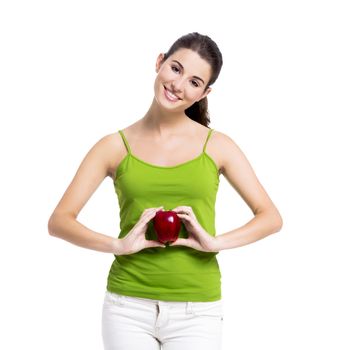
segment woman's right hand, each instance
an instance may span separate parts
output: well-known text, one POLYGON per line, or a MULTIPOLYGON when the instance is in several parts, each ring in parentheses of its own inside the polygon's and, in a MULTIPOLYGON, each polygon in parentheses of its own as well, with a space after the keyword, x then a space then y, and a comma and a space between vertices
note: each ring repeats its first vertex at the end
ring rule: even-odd
POLYGON ((127 255, 135 253, 141 250, 146 248, 157 247, 161 247, 165 248, 167 246, 155 240, 146 240, 145 235, 148 226, 148 222, 154 218, 157 211, 162 210, 163 206, 160 207, 145 209, 140 217, 139 221, 135 225, 128 233, 128 234, 119 240, 120 245, 121 249, 118 255, 127 255))

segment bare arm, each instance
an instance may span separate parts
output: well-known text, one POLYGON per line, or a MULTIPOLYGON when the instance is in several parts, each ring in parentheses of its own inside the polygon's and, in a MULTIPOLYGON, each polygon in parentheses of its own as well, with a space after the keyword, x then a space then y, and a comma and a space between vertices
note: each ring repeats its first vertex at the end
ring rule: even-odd
POLYGON ((222 152, 222 173, 231 185, 237 191, 253 212, 254 218, 244 225, 226 233, 216 236, 214 250, 217 251, 234 248, 252 243, 280 230, 283 224, 281 215, 257 178, 255 173, 246 157, 234 141, 227 135, 220 133, 219 141, 222 152))
POLYGON ((48 231, 50 235, 63 239, 78 246, 102 252, 118 254, 120 246, 120 240, 91 230, 79 222, 77 219, 78 214, 91 196, 109 173, 111 169, 111 159, 116 156, 116 149, 112 146, 116 144, 114 140, 115 135, 111 134, 103 137, 91 148, 84 158, 77 171, 74 177, 49 219, 48 224, 48 231))

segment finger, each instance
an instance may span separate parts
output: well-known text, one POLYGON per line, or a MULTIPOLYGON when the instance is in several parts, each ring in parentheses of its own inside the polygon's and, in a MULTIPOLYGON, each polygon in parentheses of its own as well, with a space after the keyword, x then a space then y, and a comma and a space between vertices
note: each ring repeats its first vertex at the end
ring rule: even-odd
POLYGON ((154 213, 151 213, 147 219, 147 221, 150 221, 151 220, 156 216, 157 212, 152 212, 154 213))
POLYGON ((156 215, 157 213, 158 212, 164 210, 162 208, 164 207, 158 207, 160 208, 155 208, 153 212, 152 210, 152 215, 156 215))
POLYGON ((155 210, 149 212, 144 215, 144 217, 142 217, 142 221, 143 223, 147 223, 156 216, 157 212, 158 210, 159 212, 158 207, 157 209, 153 209, 155 210))
POLYGON ((192 213, 193 213, 191 209, 186 208, 188 207, 183 207, 181 208, 177 208, 172 211, 175 211, 177 213, 181 213, 185 214, 192 215, 192 213))
POLYGON ((192 210, 192 207, 190 206, 179 206, 173 209, 175 209, 182 210, 180 211, 186 210, 184 211, 191 210, 192 210))
POLYGON ((162 206, 161 207, 153 208, 153 211, 152 209, 151 213, 155 213, 159 211, 161 211, 165 208, 162 206))
POLYGON ((141 219, 140 222, 141 225, 145 225, 149 223, 154 217, 153 215, 148 215, 148 216, 141 219))
POLYGON ((147 248, 156 247, 160 247, 164 248, 167 246, 159 242, 152 240, 147 240, 146 246, 147 248))
POLYGON ((177 206, 179 207, 175 207, 175 208, 171 210, 177 212, 179 211, 183 211, 185 207, 183 206, 177 206))
POLYGON ((178 238, 178 239, 170 244, 170 246, 177 246, 181 245, 182 246, 186 246, 190 247, 189 240, 187 239, 182 238, 178 238))
POLYGON ((141 217, 143 217, 155 214, 157 211, 162 210, 160 209, 164 207, 162 205, 161 207, 155 208, 149 208, 144 211, 141 217))
POLYGON ((177 216, 185 220, 190 221, 191 219, 190 215, 189 214, 185 214, 184 212, 184 214, 178 213, 177 216))

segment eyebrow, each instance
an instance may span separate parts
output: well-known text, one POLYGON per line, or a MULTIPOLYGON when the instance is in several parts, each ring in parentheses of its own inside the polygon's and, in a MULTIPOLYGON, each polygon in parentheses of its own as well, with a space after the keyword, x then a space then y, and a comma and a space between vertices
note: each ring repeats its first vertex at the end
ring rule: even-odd
MULTIPOLYGON (((179 64, 179 65, 183 70, 184 68, 182 64, 176 60, 172 60, 172 62, 177 62, 175 63, 179 64)), ((203 84, 205 84, 203 80, 204 79, 201 79, 201 78, 197 76, 193 76, 193 77, 202 81, 203 84)))

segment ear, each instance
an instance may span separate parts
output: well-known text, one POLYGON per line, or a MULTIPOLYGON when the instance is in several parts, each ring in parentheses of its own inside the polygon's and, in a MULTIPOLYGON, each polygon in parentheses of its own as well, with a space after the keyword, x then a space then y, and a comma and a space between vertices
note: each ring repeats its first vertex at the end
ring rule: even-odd
POLYGON ((204 98, 211 92, 212 88, 208 87, 207 89, 201 96, 197 101, 197 102, 204 98))
POLYGON ((160 53, 157 58, 156 65, 156 73, 158 73, 161 66, 164 61, 164 57, 165 55, 164 53, 160 53))

